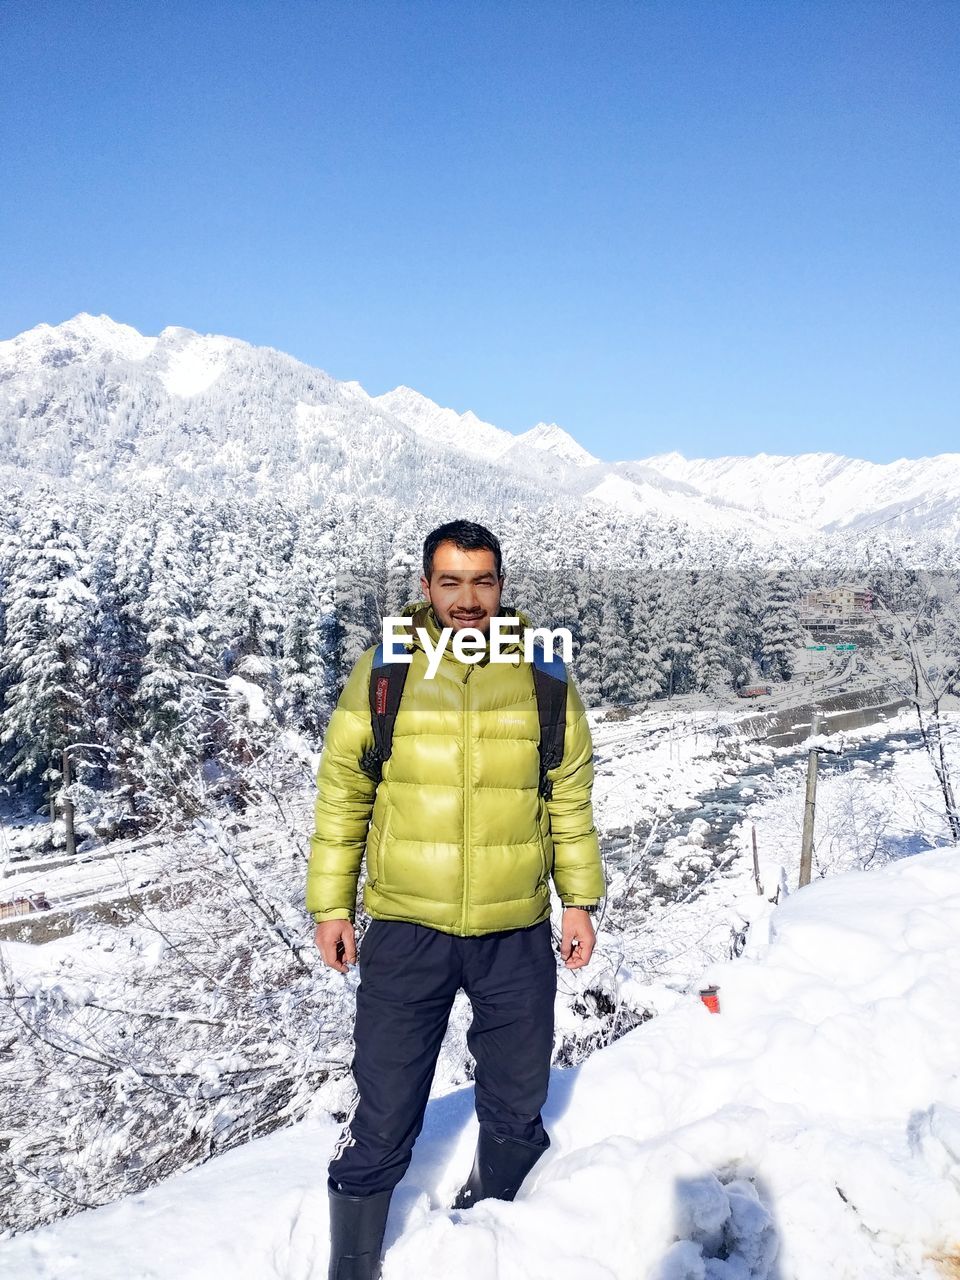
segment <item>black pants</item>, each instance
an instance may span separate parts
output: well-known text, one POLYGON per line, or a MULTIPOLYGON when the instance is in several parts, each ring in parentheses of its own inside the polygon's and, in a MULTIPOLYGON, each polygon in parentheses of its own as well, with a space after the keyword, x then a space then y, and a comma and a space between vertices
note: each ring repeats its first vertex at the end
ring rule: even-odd
POLYGON ((532 927, 474 937, 457 937, 415 924, 373 920, 360 945, 353 1071, 359 1098, 328 1169, 335 1187, 346 1194, 365 1195, 393 1188, 404 1175, 422 1124, 437 1060, 455 995, 463 987, 472 1005, 473 1021, 466 1040, 475 1060, 475 1104, 479 1123, 495 1134, 545 1149, 550 1144, 539 1113, 547 1095, 553 1040, 557 972, 549 919, 532 927))

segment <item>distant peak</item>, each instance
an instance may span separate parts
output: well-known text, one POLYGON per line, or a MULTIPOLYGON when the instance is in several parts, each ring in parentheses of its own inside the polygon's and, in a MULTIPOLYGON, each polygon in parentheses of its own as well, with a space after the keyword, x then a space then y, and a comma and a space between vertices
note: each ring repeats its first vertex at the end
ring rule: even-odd
POLYGON ((155 338, 145 336, 132 326, 120 323, 105 314, 95 315, 83 311, 56 325, 41 323, 1 344, 5 356, 18 351, 21 358, 37 360, 42 365, 52 360, 53 353, 64 353, 67 359, 81 359, 115 357, 131 360, 143 360, 157 343, 155 338))
POLYGON ((445 410, 427 397, 402 383, 389 391, 370 397, 371 402, 409 424, 414 420, 420 421, 443 414, 454 414, 453 410, 445 410))
POLYGON ((556 423, 540 422, 517 438, 518 442, 524 446, 552 453, 566 461, 582 466, 590 466, 599 460, 585 450, 573 437, 556 423))
POLYGON ((128 329, 132 327, 121 324, 105 313, 95 315, 85 311, 81 311, 63 323, 64 326, 76 327, 109 328, 113 329, 120 328, 128 329))
POLYGON ((93 338, 113 337, 119 335, 141 339, 145 336, 133 327, 116 321, 104 313, 97 315, 83 311, 57 324, 41 323, 19 335, 23 339, 33 336, 42 337, 52 334, 65 333, 93 338))
POLYGON ((399 384, 393 389, 382 394, 376 398, 382 400, 411 401, 428 401, 432 403, 427 396, 404 384, 399 384))

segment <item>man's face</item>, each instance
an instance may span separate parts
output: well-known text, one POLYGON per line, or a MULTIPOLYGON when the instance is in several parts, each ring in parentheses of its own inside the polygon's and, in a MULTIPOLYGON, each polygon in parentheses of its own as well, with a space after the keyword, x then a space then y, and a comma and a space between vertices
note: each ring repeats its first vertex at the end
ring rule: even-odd
POLYGON ((489 630, 490 618, 498 612, 504 579, 503 575, 497 578, 495 554, 488 549, 468 551, 461 549, 451 542, 441 542, 435 551, 430 582, 421 574, 420 583, 424 595, 431 603, 442 626, 450 627, 457 631, 471 627, 485 633, 489 630))

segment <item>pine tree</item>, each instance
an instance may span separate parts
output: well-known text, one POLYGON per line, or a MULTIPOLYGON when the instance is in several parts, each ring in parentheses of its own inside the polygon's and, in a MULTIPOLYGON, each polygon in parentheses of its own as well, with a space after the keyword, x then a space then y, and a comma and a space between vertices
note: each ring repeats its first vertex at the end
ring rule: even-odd
POLYGON ((195 812, 201 807, 202 783, 200 777, 204 732, 204 700, 201 687, 203 644, 195 622, 194 573, 179 535, 171 521, 160 523, 150 558, 150 580, 143 606, 146 650, 135 698, 140 717, 133 769, 137 781, 136 802, 138 810, 155 818, 180 808, 195 812))
POLYGON ((402 520, 394 532, 393 549, 387 566, 384 616, 398 616, 405 605, 421 597, 419 579, 422 569, 420 551, 411 520, 402 520))
POLYGON ((691 639, 695 623, 692 602, 692 592, 697 576, 694 571, 677 569, 664 577, 664 589, 661 599, 664 623, 664 637, 663 650, 667 667, 667 695, 692 691, 695 686, 692 664, 693 645, 691 639))
POLYGON ((133 815, 137 775, 134 763, 140 711, 135 697, 142 676, 146 647, 146 633, 142 615, 150 578, 149 558, 155 537, 154 521, 148 513, 124 510, 122 524, 115 511, 91 513, 94 524, 92 586, 97 602, 96 625, 91 648, 95 710, 92 738, 103 750, 87 752, 88 764, 78 768, 78 777, 100 790, 116 789, 122 808, 133 815))
POLYGON ((633 653, 630 642, 632 626, 626 581, 621 571, 615 570, 603 576, 603 599, 600 641, 602 677, 601 682, 601 699, 616 704, 628 703, 634 695, 635 674, 633 653))
POLYGON ((663 593, 657 575, 644 573, 636 580, 635 593, 631 615, 630 646, 632 655, 633 697, 645 701, 658 697, 664 692, 670 669, 666 635, 668 620, 663 600, 663 593))
POLYGON ((10 579, 4 608, 6 641, 0 677, 5 688, 4 707, 0 721, 0 743, 5 749, 7 776, 28 786, 44 786, 52 806, 62 778, 62 752, 86 736, 91 714, 91 669, 89 650, 93 627, 94 596, 90 588, 90 555, 75 532, 75 523, 51 495, 46 502, 25 516, 9 558, 10 579))
POLYGON ((602 640, 601 633, 603 603, 601 596, 601 583, 596 579, 584 583, 584 596, 581 603, 580 626, 582 641, 579 650, 575 649, 578 686, 585 707, 595 707, 600 703, 603 678, 602 640))
POLYGON ((330 710, 328 665, 325 647, 325 626, 326 608, 332 600, 332 576, 316 558, 308 537, 301 535, 297 542, 283 586, 283 612, 287 622, 283 634, 283 649, 279 664, 281 719, 304 731, 315 740, 319 737, 330 710))
POLYGON ((733 620, 722 577, 711 572, 700 579, 691 657, 691 670, 698 690, 719 694, 732 686, 733 648, 730 641, 733 620))
POLYGON ((797 616, 793 590, 785 572, 779 570, 769 582, 767 598, 761 625, 761 667, 763 674, 775 680, 783 681, 791 679, 794 651, 801 642, 801 630, 797 616))

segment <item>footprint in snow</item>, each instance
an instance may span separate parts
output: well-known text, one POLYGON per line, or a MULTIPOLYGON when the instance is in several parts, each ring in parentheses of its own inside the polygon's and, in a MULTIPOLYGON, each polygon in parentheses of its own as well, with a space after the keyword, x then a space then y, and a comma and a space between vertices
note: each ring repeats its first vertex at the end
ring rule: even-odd
POLYGON ((649 1280, 781 1280, 776 1260, 779 1249, 779 1238, 771 1208, 765 1204, 754 1178, 740 1173, 708 1174, 694 1178, 679 1179, 676 1188, 676 1240, 651 1274, 649 1280))

